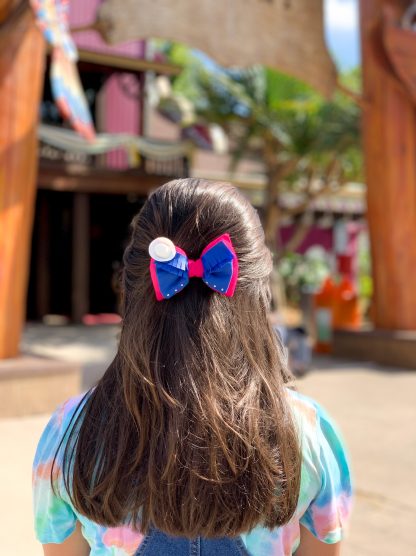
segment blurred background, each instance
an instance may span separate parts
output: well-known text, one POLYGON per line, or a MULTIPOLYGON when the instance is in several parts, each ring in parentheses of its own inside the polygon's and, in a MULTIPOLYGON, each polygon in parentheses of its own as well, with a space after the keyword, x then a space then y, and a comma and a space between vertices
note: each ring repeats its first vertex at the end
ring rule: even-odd
POLYGON ((36 444, 50 413, 64 400, 94 385, 116 352, 120 320, 118 278, 131 220, 154 188, 177 177, 199 177, 234 182, 258 210, 274 260, 272 325, 286 347, 299 390, 321 402, 338 421, 350 451, 356 489, 355 510, 344 552, 348 556, 387 555, 414 556, 416 551, 411 532, 416 513, 414 476, 416 397, 416 292, 413 284, 416 259, 416 2, 404 0, 261 0, 218 2, 115 0, 0 0, 0 446, 0 496, 4 502, 0 530, 0 553, 17 555, 42 553, 32 533, 30 470, 36 444))

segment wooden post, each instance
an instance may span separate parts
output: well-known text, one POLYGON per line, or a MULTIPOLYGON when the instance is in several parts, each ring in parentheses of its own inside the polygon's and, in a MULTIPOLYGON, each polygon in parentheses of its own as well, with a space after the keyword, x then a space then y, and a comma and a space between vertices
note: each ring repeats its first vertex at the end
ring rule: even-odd
POLYGON ((90 245, 90 237, 89 233, 90 225, 90 212, 89 195, 86 193, 75 192, 73 203, 73 216, 72 220, 73 224, 72 245, 72 320, 76 323, 82 323, 83 316, 88 313, 89 309, 90 245))
MULTIPOLYGON (((25 311, 31 234, 36 186, 37 158, 37 126, 44 71, 44 58, 45 46, 43 37, 36 26, 32 12, 28 9, 6 32, 2 24, 0 34, 0 359, 17 357, 21 332, 25 316, 25 311)), ((4 0, 0 3, 0 23, 3 24, 16 2, 4 0)))
POLYGON ((46 315, 50 313, 50 291, 51 287, 50 272, 50 267, 51 263, 50 256, 50 234, 51 230, 50 223, 50 211, 48 199, 45 195, 39 196, 39 212, 37 241, 38 249, 36 274, 37 272, 36 289, 36 310, 38 318, 46 315))
POLYGON ((366 104, 363 114, 364 142, 368 196, 368 214, 373 264, 373 274, 375 286, 374 323, 378 329, 401 330, 416 329, 416 289, 415 282, 416 260, 416 108, 409 96, 395 77, 383 52, 380 32, 382 9, 387 3, 402 12, 405 3, 400 0, 360 0, 360 10, 363 70, 363 85, 366 104))

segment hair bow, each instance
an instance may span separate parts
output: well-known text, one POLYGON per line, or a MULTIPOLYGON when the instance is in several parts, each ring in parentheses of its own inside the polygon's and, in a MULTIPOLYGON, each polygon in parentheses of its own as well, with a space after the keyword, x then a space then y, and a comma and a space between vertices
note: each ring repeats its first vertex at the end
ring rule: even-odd
POLYGON ((238 276, 238 260, 229 235, 223 234, 208 244, 202 252, 199 260, 190 260, 182 249, 176 246, 168 238, 160 237, 153 240, 149 246, 150 262, 150 273, 157 300, 169 299, 186 287, 192 277, 201 277, 205 284, 213 290, 223 295, 230 297, 234 294, 238 276))

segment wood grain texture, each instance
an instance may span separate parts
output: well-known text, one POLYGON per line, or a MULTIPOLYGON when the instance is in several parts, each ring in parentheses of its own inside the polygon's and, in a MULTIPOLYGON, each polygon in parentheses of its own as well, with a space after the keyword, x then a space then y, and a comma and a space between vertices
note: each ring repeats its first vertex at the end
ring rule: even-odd
POLYGON ((72 321, 76 323, 83 323, 83 318, 89 311, 89 290, 90 268, 90 197, 87 193, 76 192, 73 198, 73 223, 72 230, 73 234, 72 247, 72 321))
POLYGON ((147 196, 151 190, 176 177, 175 175, 146 174, 139 170, 134 169, 121 172, 110 168, 98 168, 81 164, 70 164, 56 163, 41 159, 39 169, 38 188, 59 191, 65 191, 89 193, 118 194, 134 193, 140 195, 147 196))
POLYGON ((361 17, 364 95, 367 103, 363 113, 364 144, 368 193, 368 218, 370 233, 375 287, 374 316, 375 326, 382 329, 399 330, 416 329, 416 289, 414 284, 416 265, 416 108, 410 96, 405 91, 387 64, 379 62, 384 58, 380 53, 381 43, 380 39, 383 8, 388 4, 398 14, 402 13, 403 1, 360 0, 361 17))
POLYGON ((17 356, 21 330, 25 315, 25 306, 30 246, 36 184, 37 158, 37 144, 36 129, 38 121, 39 104, 43 80, 44 60, 44 39, 36 27, 32 14, 28 11, 12 29, 0 52, 0 359, 17 356))
POLYGON ((383 44, 390 62, 399 80, 403 83, 404 87, 412 97, 413 103, 416 103, 416 34, 413 30, 404 29, 399 25, 395 15, 395 9, 388 5, 383 11, 383 44))

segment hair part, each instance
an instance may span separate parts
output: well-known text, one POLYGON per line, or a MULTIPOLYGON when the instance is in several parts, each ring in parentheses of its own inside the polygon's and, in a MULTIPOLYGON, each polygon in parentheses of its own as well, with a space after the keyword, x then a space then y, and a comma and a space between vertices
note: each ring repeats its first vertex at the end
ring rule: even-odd
POLYGON ((107 526, 116 526, 126 522, 145 533, 153 526, 169 534, 192 538, 201 534, 208 538, 237 535, 261 524, 273 529, 289 521, 296 508, 299 494, 301 457, 298 438, 284 386, 291 378, 268 318, 270 300, 269 283, 272 261, 256 211, 232 185, 196 179, 183 179, 167 183, 152 194, 132 222, 130 242, 125 252, 122 279, 122 328, 117 355, 82 407, 65 443, 63 469, 65 486, 75 508, 94 522, 107 526), (223 233, 229 233, 239 260, 239 277, 234 297, 227 298, 212 291, 201 280, 192 279, 184 290, 169 300, 157 302, 150 278, 148 244, 158 236, 166 236, 183 249, 191 259, 196 259, 207 244, 223 233))

